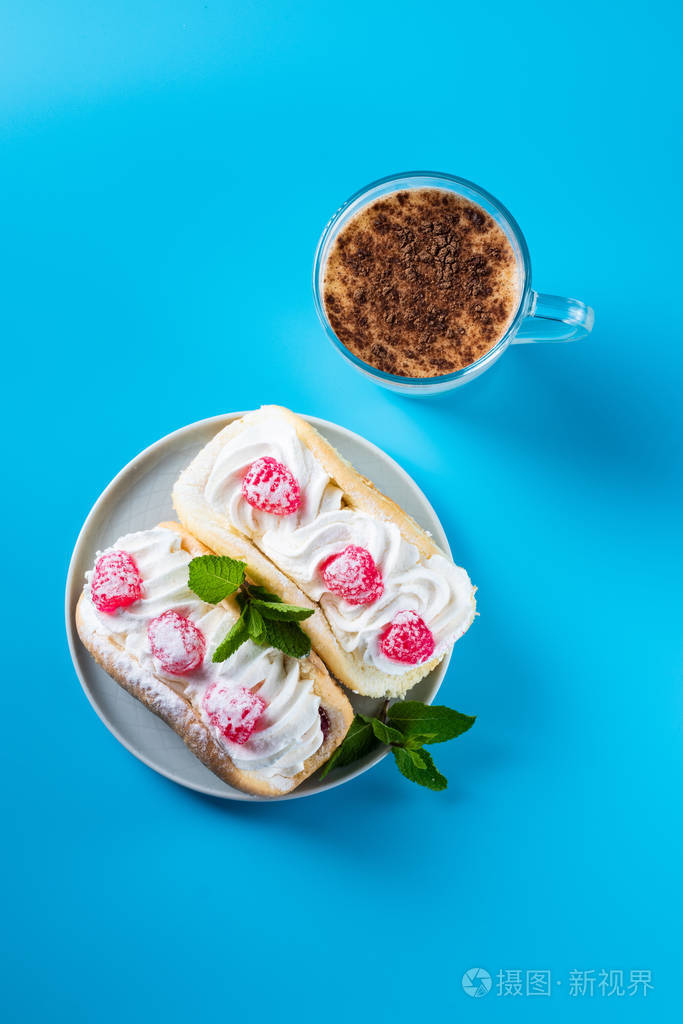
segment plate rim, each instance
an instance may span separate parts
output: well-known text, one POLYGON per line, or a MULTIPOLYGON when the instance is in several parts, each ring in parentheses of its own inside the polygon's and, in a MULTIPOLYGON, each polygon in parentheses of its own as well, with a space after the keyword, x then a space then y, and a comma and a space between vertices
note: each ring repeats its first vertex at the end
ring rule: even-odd
MULTIPOLYGON (((68 644, 72 665, 82 690, 91 706, 104 726, 127 751, 153 771, 180 786, 213 798, 251 803, 269 803, 315 796, 327 792, 353 780, 372 768, 390 754, 388 749, 381 750, 372 758, 348 774, 313 789, 301 791, 300 787, 281 796, 269 797, 246 793, 231 787, 229 792, 210 790, 152 762, 146 754, 133 746, 99 705, 80 668, 78 657, 82 645, 76 629, 73 615, 76 566, 91 521, 106 503, 111 493, 123 479, 135 470, 156 449, 177 443, 187 434, 214 426, 224 426, 254 410, 245 410, 214 415, 179 427, 148 445, 127 462, 115 475, 93 503, 80 528, 69 560, 65 591, 65 621, 68 644)), ((325 436, 325 426, 339 431, 368 448, 402 477, 409 486, 417 492, 438 525, 437 543, 452 557, 450 546, 443 526, 430 501, 408 472, 390 455, 373 442, 346 427, 320 417, 297 413, 325 436)), ((453 652, 452 646, 444 658, 434 670, 438 675, 436 687, 428 703, 432 702, 442 686, 453 652)), ((150 715, 154 712, 144 708, 150 715)))

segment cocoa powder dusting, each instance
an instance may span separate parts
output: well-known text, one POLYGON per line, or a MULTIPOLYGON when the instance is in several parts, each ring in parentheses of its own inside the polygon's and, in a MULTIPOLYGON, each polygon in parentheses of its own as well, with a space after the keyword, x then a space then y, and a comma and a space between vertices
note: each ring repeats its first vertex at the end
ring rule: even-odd
POLYGON ((404 190, 375 200, 353 217, 341 231, 330 251, 325 270, 323 297, 327 316, 340 341, 356 356, 383 371, 409 377, 431 377, 451 373, 479 359, 501 338, 514 313, 519 292, 515 257, 506 234, 482 208, 457 194, 434 188, 404 190))

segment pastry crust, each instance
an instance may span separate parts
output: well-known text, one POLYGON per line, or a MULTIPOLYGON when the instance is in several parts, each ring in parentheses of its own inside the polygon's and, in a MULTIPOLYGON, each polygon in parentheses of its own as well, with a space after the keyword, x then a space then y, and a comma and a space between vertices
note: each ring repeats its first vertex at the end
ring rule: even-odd
MULTIPOLYGON (((226 426, 199 453, 178 479, 173 490, 174 507, 182 525, 216 552, 246 561, 252 578, 287 602, 316 609, 314 615, 300 624, 311 639, 313 647, 336 678, 354 692, 370 697, 403 696, 444 658, 447 651, 398 675, 384 673, 341 648, 320 606, 311 600, 248 538, 237 530, 227 517, 218 516, 206 500, 204 493, 215 460, 225 444, 240 433, 259 415, 275 412, 285 417, 295 430, 300 441, 310 450, 332 480, 343 492, 346 503, 377 518, 387 520, 397 525, 404 539, 417 547, 423 557, 445 554, 427 533, 393 501, 377 489, 372 482, 358 473, 346 459, 303 418, 283 407, 270 405, 252 412, 226 426)), ((475 617, 476 605, 472 595, 471 613, 463 634, 475 617)))
MULTIPOLYGON (((280 776, 281 784, 277 786, 255 773, 242 771, 235 766, 225 750, 201 720, 189 700, 154 673, 144 668, 102 625, 100 620, 92 613, 84 592, 79 599, 76 611, 76 625, 81 641, 102 668, 122 687, 170 726, 183 740, 193 754, 224 782, 247 793, 268 797, 276 797, 292 791, 327 761, 344 738, 353 718, 353 710, 347 698, 332 680, 320 658, 313 652, 302 664, 305 676, 311 678, 314 690, 329 720, 329 729, 321 747, 305 761, 303 771, 286 781, 280 776)), ((193 556, 209 553, 209 549, 176 523, 165 522, 158 525, 181 535, 181 546, 193 556)))

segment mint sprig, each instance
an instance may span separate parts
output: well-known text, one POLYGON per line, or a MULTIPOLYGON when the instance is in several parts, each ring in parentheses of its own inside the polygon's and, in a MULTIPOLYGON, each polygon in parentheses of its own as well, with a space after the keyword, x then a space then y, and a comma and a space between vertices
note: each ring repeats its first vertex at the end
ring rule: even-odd
POLYGON ((447 789, 447 779, 437 769, 430 753, 424 749, 424 745, 445 742, 462 734, 474 724, 475 718, 443 706, 430 706, 417 701, 399 701, 390 706, 385 705, 380 715, 373 717, 356 714, 346 737, 323 768, 320 777, 324 778, 333 768, 344 766, 368 754, 383 744, 391 749, 399 771, 409 780, 436 791, 447 789))
POLYGON ((224 662, 249 638, 263 647, 274 647, 293 657, 300 658, 307 656, 311 649, 310 639, 297 624, 312 615, 315 610, 285 603, 262 587, 251 583, 246 578, 246 563, 226 556, 204 555, 192 559, 189 564, 188 586, 201 600, 211 604, 217 604, 234 593, 241 614, 213 655, 213 662, 224 662))

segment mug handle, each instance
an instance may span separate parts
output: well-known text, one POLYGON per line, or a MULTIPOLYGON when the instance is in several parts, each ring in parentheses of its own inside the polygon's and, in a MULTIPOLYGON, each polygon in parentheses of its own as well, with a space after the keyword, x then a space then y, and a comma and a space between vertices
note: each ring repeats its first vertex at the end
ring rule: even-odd
POLYGON ((594 324, 594 312, 592 308, 575 299, 533 292, 528 314, 523 320, 511 343, 518 344, 537 342, 564 342, 581 340, 589 334, 594 324))

